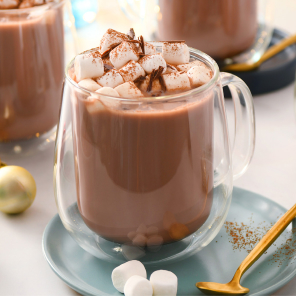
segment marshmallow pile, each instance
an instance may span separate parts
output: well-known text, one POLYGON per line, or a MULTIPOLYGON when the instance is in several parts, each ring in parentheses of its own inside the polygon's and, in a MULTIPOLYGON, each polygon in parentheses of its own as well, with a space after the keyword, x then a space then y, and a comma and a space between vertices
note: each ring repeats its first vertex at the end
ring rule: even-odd
POLYGON ((104 94, 108 96, 119 97, 130 99, 137 99, 143 97, 155 97, 173 93, 178 93, 198 87, 209 82, 212 77, 212 71, 202 62, 196 60, 190 63, 190 56, 188 47, 184 41, 172 41, 162 42, 162 53, 157 53, 154 45, 144 41, 142 35, 136 40, 132 28, 129 34, 124 34, 109 28, 100 41, 99 47, 89 52, 83 53, 75 57, 74 68, 75 72, 72 78, 77 82, 80 87, 92 92, 104 94))
POLYGON ((45 4, 51 2, 55 1, 53 0, 1 0, 0 3, 0 9, 13 9, 20 8, 18 9, 28 8, 45 4))
POLYGON ((147 278, 147 273, 144 266, 141 262, 136 260, 132 260, 125 263, 119 266, 114 269, 111 276, 114 287, 120 292, 125 294, 125 296, 175 296, 177 293, 178 280, 176 275, 169 271, 163 270, 159 270, 152 273, 150 277, 150 282, 147 278))

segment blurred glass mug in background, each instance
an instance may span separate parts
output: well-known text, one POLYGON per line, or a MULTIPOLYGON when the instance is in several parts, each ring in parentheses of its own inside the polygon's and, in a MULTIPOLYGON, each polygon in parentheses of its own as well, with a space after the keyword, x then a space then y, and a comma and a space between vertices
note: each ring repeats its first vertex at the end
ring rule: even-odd
MULTIPOLYGON (((67 67, 61 111, 56 143, 54 171, 54 184, 56 201, 59 214, 64 226, 79 245, 98 258, 117 262, 134 259, 140 259, 147 264, 174 260, 196 252, 207 246, 220 230, 225 220, 230 206, 234 180, 243 174, 248 166, 253 154, 255 142, 255 125, 252 95, 244 82, 232 74, 220 73, 217 63, 207 55, 190 47, 191 61, 198 60, 206 64, 214 73, 211 81, 200 87, 181 93, 155 98, 128 99, 101 95, 96 99, 91 99, 97 95, 82 88, 72 79, 74 60, 67 67), (235 103, 235 144, 231 154, 222 87, 227 85, 230 89, 235 103)), ((158 53, 162 53, 162 43, 153 42, 158 53)))
POLYGON ((198 49, 208 54, 217 60, 222 61, 227 64, 237 62, 257 61, 265 51, 271 39, 273 18, 273 0, 147 0, 117 0, 121 8, 129 19, 138 22, 142 22, 146 40, 185 40, 188 45, 198 49))
POLYGON ((29 154, 45 148, 47 143, 52 142, 55 138, 55 127, 57 123, 62 93, 65 59, 64 48, 67 48, 68 58, 76 54, 75 29, 71 12, 68 1, 62 0, 57 0, 45 4, 28 8, 0 9, 0 130, 0 152, 1 156, 12 154, 29 154), (66 29, 64 34, 64 24, 66 29))

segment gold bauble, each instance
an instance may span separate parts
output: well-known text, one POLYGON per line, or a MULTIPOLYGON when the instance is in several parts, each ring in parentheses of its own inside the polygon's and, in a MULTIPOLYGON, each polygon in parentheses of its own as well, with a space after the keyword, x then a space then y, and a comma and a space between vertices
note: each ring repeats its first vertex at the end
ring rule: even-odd
POLYGON ((20 213, 24 211, 31 206, 35 198, 36 194, 36 184, 34 179, 30 173, 22 167, 14 166, 4 166, 0 168, 0 211, 9 214, 15 214, 20 213))

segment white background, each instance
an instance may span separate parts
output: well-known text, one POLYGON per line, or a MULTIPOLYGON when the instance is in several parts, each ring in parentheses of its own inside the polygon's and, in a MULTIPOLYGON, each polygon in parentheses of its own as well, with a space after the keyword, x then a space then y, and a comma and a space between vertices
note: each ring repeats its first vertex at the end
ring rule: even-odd
MULTIPOLYGON (((31 172, 36 181, 38 190, 35 202, 30 209, 20 215, 14 216, 5 215, 0 213, 0 296, 17 295, 23 296, 28 295, 32 296, 43 295, 79 295, 69 287, 53 273, 42 255, 41 244, 42 234, 45 227, 50 220, 57 212, 54 199, 52 182, 53 168, 53 143, 48 149, 34 156, 21 159, 5 159, 8 163, 22 166, 31 172)), ((248 170, 234 185, 261 194, 282 205, 286 208, 290 208, 296 201, 296 123, 294 109, 294 87, 291 85, 283 89, 269 94, 254 97, 256 116, 257 133, 255 153, 251 164, 248 170)), ((277 28, 283 29, 292 33, 296 33, 296 0, 276 0, 276 13, 275 24, 277 28)), ((87 48, 89 37, 93 40, 101 36, 92 35, 95 25, 77 32, 82 46, 87 48)), ((104 22, 105 26, 113 27, 106 6, 105 1, 101 0, 100 12, 98 18, 99 22, 104 22)), ((296 295, 296 278, 289 283, 273 295, 296 295)), ((113 6, 116 19, 120 18, 124 21, 124 16, 115 5, 115 0, 108 0, 108 7, 113 6)), ((227 100, 226 104, 230 125, 233 125, 232 106, 231 100, 227 100)), ((130 24, 126 22, 128 28, 130 24)))

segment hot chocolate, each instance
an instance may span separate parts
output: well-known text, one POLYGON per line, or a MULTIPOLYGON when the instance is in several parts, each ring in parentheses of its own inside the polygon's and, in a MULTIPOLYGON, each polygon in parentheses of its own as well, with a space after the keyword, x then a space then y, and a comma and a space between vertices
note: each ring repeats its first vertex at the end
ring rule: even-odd
POLYGON ((214 95, 211 90, 201 94, 191 95, 186 99, 174 100, 167 102, 158 101, 156 97, 185 92, 209 82, 213 74, 211 69, 200 60, 190 61, 188 47, 184 42, 163 42, 161 55, 152 44, 148 45, 144 41, 128 40, 126 36, 116 40, 117 46, 113 42, 117 31, 108 30, 101 42, 102 53, 96 49, 76 57, 74 66, 70 72, 70 77, 82 87, 96 92, 87 95, 77 88, 73 97, 73 132, 76 178, 79 211, 86 225, 100 236, 117 243, 131 243, 138 246, 146 246, 174 242, 191 234, 201 227, 210 214, 213 196, 213 109, 214 95), (104 69, 104 63, 108 53, 114 69, 104 69), (145 54, 146 48, 150 50, 149 55, 145 54), (115 97, 131 100, 126 102, 115 97))
POLYGON ((54 2, 39 7, 26 9, 4 10, 0 10, 0 18, 4 20, 0 22, 0 62, 0 141, 10 141, 30 138, 41 135, 54 127, 57 123, 62 91, 64 59, 63 13, 62 6, 62 0, 58 3, 54 2))
POLYGON ((188 45, 198 49, 210 55, 215 58, 219 59, 233 56, 245 50, 251 46, 255 39, 257 28, 257 0, 159 0, 160 12, 158 18, 158 36, 159 40, 174 40, 185 39, 188 45))

